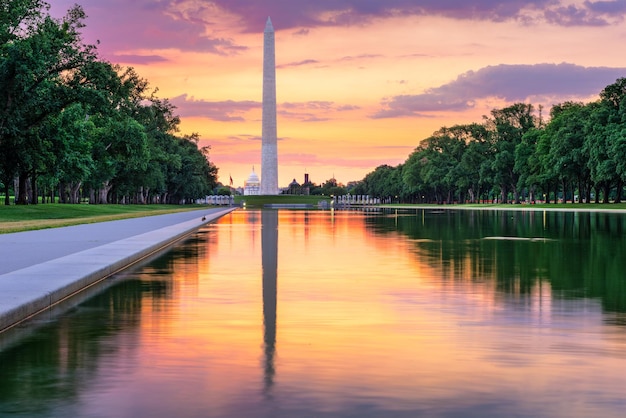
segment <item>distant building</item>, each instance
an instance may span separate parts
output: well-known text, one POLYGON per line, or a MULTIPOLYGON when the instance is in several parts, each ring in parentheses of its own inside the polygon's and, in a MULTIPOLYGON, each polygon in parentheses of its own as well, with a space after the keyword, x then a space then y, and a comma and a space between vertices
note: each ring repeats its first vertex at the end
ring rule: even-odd
POLYGON ((301 185, 296 181, 295 177, 291 183, 290 183, 286 192, 286 194, 294 195, 298 195, 302 194, 301 185))
POLYGON ((311 183, 309 179, 309 175, 310 174, 306 173, 304 175, 304 181, 301 187, 301 194, 305 195, 309 195, 310 193, 311 183))
POLYGON ((244 189, 243 194, 248 196, 255 195, 260 195, 260 190, 261 184, 260 180, 258 176, 255 172, 253 167, 252 171, 248 178, 244 183, 244 189))

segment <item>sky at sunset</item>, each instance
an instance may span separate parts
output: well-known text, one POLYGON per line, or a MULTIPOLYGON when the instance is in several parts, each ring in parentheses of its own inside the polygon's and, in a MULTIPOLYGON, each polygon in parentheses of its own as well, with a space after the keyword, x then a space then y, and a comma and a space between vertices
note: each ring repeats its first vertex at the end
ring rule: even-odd
POLYGON ((626 75, 626 57, 623 52, 626 41, 626 0, 587 1, 579 0, 222 0, 50 0, 52 16, 60 17, 75 3, 82 5, 88 17, 82 34, 86 43, 99 43, 100 58, 135 69, 164 98, 170 98, 182 120, 181 134, 197 132, 203 145, 211 145, 211 161, 219 167, 219 180, 227 185, 231 175, 235 186, 242 186, 253 168, 260 175, 263 30, 270 15, 276 34, 279 186, 284 187, 294 178, 301 183, 305 172, 319 185, 334 176, 340 184, 361 179, 381 164, 402 164, 419 142, 443 126, 481 121, 491 110, 521 101, 544 106, 544 117, 552 105, 568 100, 594 101, 603 87, 626 75))

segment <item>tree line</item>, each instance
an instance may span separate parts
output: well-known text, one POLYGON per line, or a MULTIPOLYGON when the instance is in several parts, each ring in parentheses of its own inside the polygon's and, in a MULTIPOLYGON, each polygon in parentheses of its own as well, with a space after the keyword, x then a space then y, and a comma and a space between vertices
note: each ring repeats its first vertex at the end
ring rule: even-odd
POLYGON ((134 69, 115 65, 98 58, 96 46, 84 44, 80 34, 86 16, 80 5, 74 5, 61 20, 50 17, 48 4, 41 0, 0 0, 0 182, 7 206, 13 192, 16 204, 35 204, 40 201, 75 203, 85 200, 94 203, 179 203, 192 201, 209 193, 216 186, 217 168, 208 158, 209 147, 199 148, 198 134, 178 135, 180 120, 170 102, 157 96, 158 89, 150 89, 147 81, 139 76, 134 69))
POLYGON ((523 199, 533 203, 539 199, 547 203, 561 201, 597 202, 621 202, 626 178, 626 78, 622 78, 604 88, 595 102, 586 103, 569 101, 552 106, 549 121, 544 121, 541 107, 535 108, 532 104, 517 103, 502 109, 495 109, 479 123, 443 127, 421 142, 402 165, 395 166, 383 165, 368 173, 354 190, 355 194, 367 194, 382 199, 418 203, 440 203, 492 201, 518 203, 523 199))

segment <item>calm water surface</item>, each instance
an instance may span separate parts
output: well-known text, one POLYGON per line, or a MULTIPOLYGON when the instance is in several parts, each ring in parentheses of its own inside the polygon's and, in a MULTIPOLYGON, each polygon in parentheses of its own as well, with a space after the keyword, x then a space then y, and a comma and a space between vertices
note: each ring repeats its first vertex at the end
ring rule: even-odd
POLYGON ((375 212, 311 211, 238 211, 201 230, 191 239, 142 268, 118 276, 109 287, 56 320, 33 324, 0 346, 0 416, 5 417, 610 417, 626 417, 626 216, 580 213, 465 211, 445 212, 423 210, 375 212))

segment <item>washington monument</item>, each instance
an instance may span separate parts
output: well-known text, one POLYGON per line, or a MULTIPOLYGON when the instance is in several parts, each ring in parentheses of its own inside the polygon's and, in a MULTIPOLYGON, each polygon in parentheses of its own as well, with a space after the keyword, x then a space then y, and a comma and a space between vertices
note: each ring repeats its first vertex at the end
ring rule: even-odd
POLYGON ((262 121, 262 151, 260 195, 275 195, 279 194, 278 183, 277 142, 276 105, 276 83, 275 60, 275 35, 273 26, 270 18, 268 16, 264 32, 263 76, 262 121))

